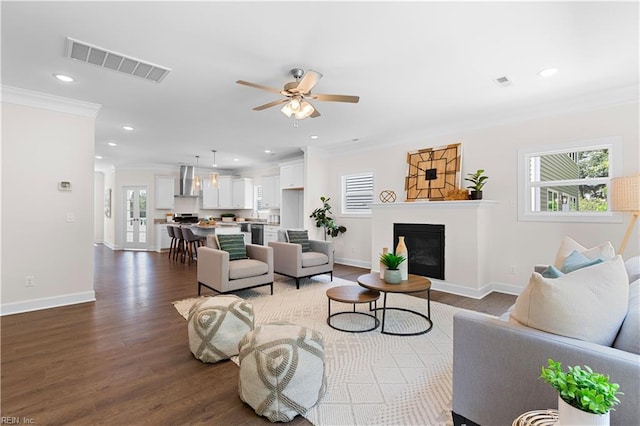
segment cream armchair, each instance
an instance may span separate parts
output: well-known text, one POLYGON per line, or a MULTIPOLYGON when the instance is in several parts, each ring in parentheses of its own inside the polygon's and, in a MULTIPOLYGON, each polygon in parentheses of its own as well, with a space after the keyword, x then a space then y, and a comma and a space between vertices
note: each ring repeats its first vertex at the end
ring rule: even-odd
POLYGON ((202 286, 221 294, 230 293, 238 290, 269 285, 273 296, 274 266, 274 253, 272 248, 258 245, 246 244, 247 259, 229 260, 229 252, 209 247, 211 239, 208 239, 207 247, 198 247, 197 277, 198 281, 198 295, 200 295, 202 286))
POLYGON ((269 242, 269 247, 273 248, 274 258, 274 269, 275 273, 296 279, 296 288, 299 289, 299 282, 301 278, 306 278, 321 274, 329 273, 332 281, 333 279, 333 266, 334 262, 333 241, 309 240, 311 251, 303 252, 301 244, 286 242, 286 231, 278 230, 278 242, 269 242))

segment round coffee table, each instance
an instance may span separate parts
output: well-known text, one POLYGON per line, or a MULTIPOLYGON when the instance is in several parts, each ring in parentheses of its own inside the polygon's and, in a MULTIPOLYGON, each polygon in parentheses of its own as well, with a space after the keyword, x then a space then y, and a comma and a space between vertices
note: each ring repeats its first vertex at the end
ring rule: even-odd
POLYGON ((428 278, 412 274, 408 274, 408 280, 403 281, 399 284, 389 284, 379 277, 379 273, 370 273, 357 277, 358 284, 367 289, 378 291, 384 293, 383 304, 383 308, 375 308, 383 311, 381 333, 385 334, 403 336, 409 336, 425 334, 431 330, 433 326, 430 316, 430 294, 431 282, 428 278), (394 310, 408 312, 412 314, 423 318, 429 326, 425 329, 417 332, 403 333, 391 332, 385 331, 385 315, 387 310, 394 310), (398 293, 409 294, 422 292, 427 290, 427 315, 411 310, 405 308, 393 307, 387 307, 387 293, 398 293))
POLYGON ((345 332, 367 332, 375 329, 381 324, 376 315, 372 315, 364 312, 357 312, 355 305, 359 303, 369 303, 370 310, 377 314, 377 301, 380 296, 380 292, 353 285, 347 285, 330 288, 326 292, 328 299, 328 311, 327 324, 334 329, 345 332), (360 330, 350 330, 337 327, 331 324, 331 318, 335 316, 349 314, 354 314, 366 316, 370 317, 374 319, 374 326, 368 329, 360 330), (331 301, 353 304, 353 311, 347 311, 331 314, 331 301), (374 308, 370 307, 373 302, 374 308))

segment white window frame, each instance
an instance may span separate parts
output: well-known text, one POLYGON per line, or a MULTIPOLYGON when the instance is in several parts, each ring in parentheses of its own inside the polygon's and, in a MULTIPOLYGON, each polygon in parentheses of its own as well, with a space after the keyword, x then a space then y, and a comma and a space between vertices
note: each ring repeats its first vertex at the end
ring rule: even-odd
POLYGON ((590 179, 591 183, 601 184, 606 183, 608 189, 611 179, 622 175, 623 146, 621 137, 613 136, 596 139, 581 140, 559 145, 531 148, 525 148, 518 150, 518 221, 572 222, 618 223, 622 221, 621 215, 609 210, 605 212, 546 211, 532 211, 532 187, 544 188, 546 186, 574 185, 584 183, 584 180, 567 180, 552 182, 531 182, 529 175, 531 169, 530 164, 533 158, 545 155, 558 154, 586 150, 609 149, 609 177, 604 178, 590 179))
POLYGON ((355 195, 371 195, 371 203, 373 203, 375 198, 375 177, 373 172, 364 172, 362 173, 343 175, 341 181, 341 214, 351 216, 362 216, 371 217, 371 208, 367 209, 353 210, 347 209, 347 184, 348 180, 353 178, 370 177, 371 179, 371 190, 352 193, 355 195))

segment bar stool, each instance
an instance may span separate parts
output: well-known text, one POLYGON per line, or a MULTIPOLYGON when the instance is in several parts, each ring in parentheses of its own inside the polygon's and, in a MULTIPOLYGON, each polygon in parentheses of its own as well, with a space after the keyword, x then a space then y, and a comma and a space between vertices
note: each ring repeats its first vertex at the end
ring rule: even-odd
POLYGON ((170 243, 169 256, 168 254, 169 259, 171 259, 177 243, 177 238, 176 238, 173 225, 167 225, 167 231, 170 238, 170 243))
POLYGON ((190 265, 194 256, 197 251, 197 247, 205 245, 206 237, 193 234, 193 232, 190 228, 184 227, 186 228, 182 228, 182 232, 183 238, 185 242, 185 249, 189 258, 188 264, 190 265))
POLYGON ((185 242, 181 226, 174 226, 174 233, 177 240, 176 246, 174 250, 174 260, 178 260, 179 255, 180 257, 180 261, 184 264, 185 252, 185 242))

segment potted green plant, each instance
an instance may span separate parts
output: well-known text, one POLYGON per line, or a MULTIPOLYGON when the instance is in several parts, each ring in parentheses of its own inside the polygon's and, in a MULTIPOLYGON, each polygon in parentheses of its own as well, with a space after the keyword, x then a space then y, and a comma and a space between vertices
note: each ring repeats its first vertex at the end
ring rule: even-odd
POLYGON ((569 367, 567 372, 563 371, 561 363, 549 358, 547 367, 542 367, 540 378, 554 387, 558 392, 558 400, 559 424, 566 425, 609 425, 609 413, 613 406, 620 403, 616 395, 622 395, 618 390, 620 386, 616 383, 610 383, 609 376, 594 372, 591 368, 585 365, 583 369, 579 366, 569 367))
POLYGON ((323 205, 322 207, 315 209, 309 217, 314 219, 317 227, 325 228, 324 237, 325 241, 328 234, 333 237, 337 237, 338 235, 347 231, 346 227, 336 224, 331 216, 331 207, 328 202, 331 198, 326 198, 322 195, 320 198, 323 205))
POLYGON ((396 255, 392 253, 383 253, 380 257, 380 261, 386 268, 384 274, 384 278, 386 283, 391 284, 399 284, 402 280, 401 272, 399 269, 400 264, 401 264, 407 259, 401 255, 396 255))
POLYGON ((470 193, 470 199, 475 200, 482 200, 482 190, 489 176, 484 175, 485 169, 479 169, 474 173, 468 173, 465 179, 473 184, 466 187, 471 190, 470 193))

